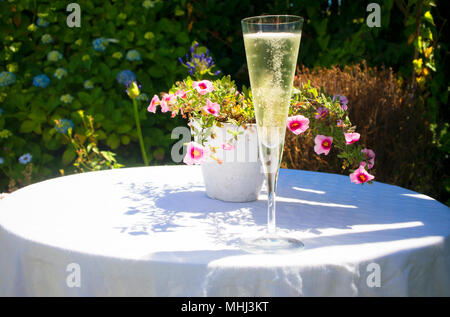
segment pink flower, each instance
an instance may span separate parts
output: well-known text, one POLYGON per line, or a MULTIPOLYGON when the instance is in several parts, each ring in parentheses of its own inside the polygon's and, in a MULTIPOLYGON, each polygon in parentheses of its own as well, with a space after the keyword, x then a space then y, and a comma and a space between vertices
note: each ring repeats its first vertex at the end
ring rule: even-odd
POLYGON ((199 144, 195 142, 189 142, 187 146, 187 152, 183 160, 184 163, 190 165, 197 164, 201 164, 205 162, 208 154, 206 153, 208 152, 206 148, 199 144))
POLYGON ((365 149, 360 150, 362 151, 360 152, 365 154, 367 159, 369 163, 368 165, 368 169, 371 169, 374 165, 375 154, 373 150, 365 148, 365 149))
POLYGON ((161 105, 161 110, 163 113, 169 111, 170 109, 169 105, 173 103, 175 100, 175 95, 171 94, 165 94, 162 98, 160 105, 161 105))
POLYGON ((213 103, 208 98, 206 104, 203 108, 203 110, 212 115, 216 117, 218 117, 220 110, 220 105, 217 103, 213 103))
POLYGON ((198 82, 193 82, 192 86, 193 86, 194 90, 195 88, 199 94, 204 95, 214 90, 214 86, 213 86, 212 82, 211 82, 207 80, 203 80, 198 82))
POLYGON ((155 94, 152 99, 147 109, 150 112, 155 113, 156 111, 156 107, 159 103, 160 105, 160 100, 158 96, 158 95, 155 94))
POLYGON ((185 91, 180 89, 181 90, 178 90, 175 94, 175 96, 185 99, 183 98, 186 98, 186 93, 185 91))
POLYGON ((315 145, 314 150, 318 155, 323 154, 328 155, 329 151, 330 151, 333 140, 333 137, 322 135, 317 135, 315 138, 315 145))
POLYGON ((360 134, 358 133, 344 133, 345 138, 346 142, 347 145, 352 144, 356 142, 360 139, 360 134))
POLYGON ((298 116, 293 116, 288 118, 287 121, 287 126, 290 131, 295 134, 298 135, 306 131, 309 127, 309 119, 301 115, 296 115, 298 116))
POLYGON ((357 184, 360 184, 365 183, 374 179, 375 177, 367 172, 364 167, 365 167, 365 163, 363 162, 364 163, 360 164, 359 168, 349 175, 350 177, 351 182, 353 182, 357 184))
POLYGON ((223 143, 222 145, 222 149, 225 150, 232 150, 236 147, 232 144, 228 143, 223 143))
POLYGON ((328 109, 325 107, 321 107, 317 109, 317 114, 315 115, 315 119, 318 119, 325 118, 328 113, 328 109))

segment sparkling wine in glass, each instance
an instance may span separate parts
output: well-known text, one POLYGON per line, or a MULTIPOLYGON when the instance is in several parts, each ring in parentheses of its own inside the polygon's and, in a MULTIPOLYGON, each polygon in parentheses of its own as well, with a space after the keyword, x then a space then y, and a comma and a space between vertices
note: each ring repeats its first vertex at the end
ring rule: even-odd
POLYGON ((268 196, 268 215, 267 234, 262 236, 248 239, 243 239, 242 244, 243 249, 252 252, 281 252, 297 250, 303 247, 303 243, 295 239, 276 235, 276 193, 277 181, 283 150, 287 119, 300 43, 303 18, 296 16, 278 15, 245 18, 241 21, 242 25, 245 49, 255 112, 259 146, 260 158, 265 176, 268 196))

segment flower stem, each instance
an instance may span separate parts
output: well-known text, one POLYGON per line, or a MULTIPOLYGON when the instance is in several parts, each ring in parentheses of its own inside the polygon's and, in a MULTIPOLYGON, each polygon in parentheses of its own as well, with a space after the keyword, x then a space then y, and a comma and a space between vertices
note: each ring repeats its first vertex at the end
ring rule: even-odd
POLYGON ((11 178, 7 172, 6 172, 4 168, 0 167, 1 171, 3 171, 4 175, 5 174, 10 180, 11 178))
POLYGON ((147 155, 145 149, 142 133, 141 129, 139 116, 138 112, 138 108, 136 99, 132 99, 133 101, 133 105, 135 118, 137 130, 138 137, 139 139, 142 156, 144 163, 147 166, 149 162, 148 163, 147 155))

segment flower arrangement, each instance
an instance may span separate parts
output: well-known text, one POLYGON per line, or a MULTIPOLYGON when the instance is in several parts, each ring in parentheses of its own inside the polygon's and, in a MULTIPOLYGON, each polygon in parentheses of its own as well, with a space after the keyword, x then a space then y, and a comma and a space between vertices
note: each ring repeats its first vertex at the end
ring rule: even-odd
POLYGON ((239 133, 230 132, 230 140, 218 147, 207 147, 206 142, 209 137, 215 137, 214 127, 222 127, 224 123, 231 123, 245 128, 247 124, 255 122, 253 106, 248 94, 248 90, 244 88, 244 92, 239 92, 236 85, 229 75, 213 80, 204 79, 208 77, 214 77, 220 74, 220 70, 213 72, 215 65, 207 49, 199 46, 197 42, 190 49, 190 56, 186 54, 186 59, 179 58, 180 62, 188 68, 190 76, 174 84, 168 93, 164 93, 160 96, 154 95, 147 109, 150 112, 155 113, 159 105, 162 113, 170 112, 172 117, 179 115, 189 120, 189 125, 196 142, 190 142, 187 146, 188 153, 183 160, 187 164, 203 164, 208 157, 219 163, 223 162, 214 154, 219 150, 230 150, 234 148, 232 144, 237 138, 239 133))
MULTIPOLYGON (((189 124, 195 140, 187 144, 187 152, 183 162, 187 164, 203 164, 209 157, 222 164, 215 154, 217 150, 233 150, 233 141, 239 136, 229 131, 231 135, 230 140, 223 144, 221 148, 206 146, 207 138, 214 138, 214 127, 222 127, 225 122, 243 126, 255 122, 251 91, 244 86, 241 93, 228 75, 214 80, 205 79, 206 76, 213 77, 221 72, 212 72, 214 64, 207 50, 203 51, 195 42, 185 60, 179 58, 180 62, 188 68, 190 75, 183 80, 176 82, 167 93, 163 93, 159 96, 154 95, 147 109, 150 113, 155 113, 158 105, 163 113, 170 112, 172 117, 179 115, 190 120, 189 124)), ((343 168, 351 168, 350 180, 358 184, 371 183, 375 177, 368 172, 374 165, 375 153, 370 149, 364 148, 357 143, 360 137, 348 116, 348 99, 344 96, 327 96, 308 83, 299 89, 293 88, 289 115, 286 125, 287 129, 296 135, 300 135, 309 129, 315 136, 315 143, 314 150, 317 155, 326 155, 335 150, 339 152, 338 157, 343 160, 343 168)))
POLYGON ((360 138, 360 134, 356 132, 356 127, 352 125, 348 115, 348 101, 346 97, 337 95, 332 97, 327 96, 316 88, 311 86, 309 82, 299 89, 294 88, 292 96, 287 128, 295 134, 300 134, 304 132, 308 129, 315 135, 314 142, 315 143, 314 150, 317 155, 328 155, 330 151, 334 149, 338 151, 338 157, 343 160, 342 165, 343 169, 351 168, 350 180, 355 183, 359 184, 370 183, 375 177, 367 172, 374 167, 375 154, 373 150, 362 147, 358 142, 360 138))

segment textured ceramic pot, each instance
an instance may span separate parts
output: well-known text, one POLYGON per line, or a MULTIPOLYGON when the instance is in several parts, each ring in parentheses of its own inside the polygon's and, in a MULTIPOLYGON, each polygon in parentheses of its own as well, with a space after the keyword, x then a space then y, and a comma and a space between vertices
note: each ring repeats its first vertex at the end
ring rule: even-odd
POLYGON ((208 144, 219 147, 216 156, 223 161, 222 165, 213 160, 207 162, 202 165, 202 170, 207 196, 211 198, 231 202, 247 202, 257 200, 263 184, 264 178, 258 156, 258 145, 257 134, 255 125, 247 125, 247 129, 226 123, 222 128, 215 127, 216 137, 213 139, 208 139, 208 144), (222 144, 227 143, 233 136, 228 130, 239 131, 244 132, 238 136, 238 140, 234 142, 235 149, 231 150, 222 150, 222 144))

